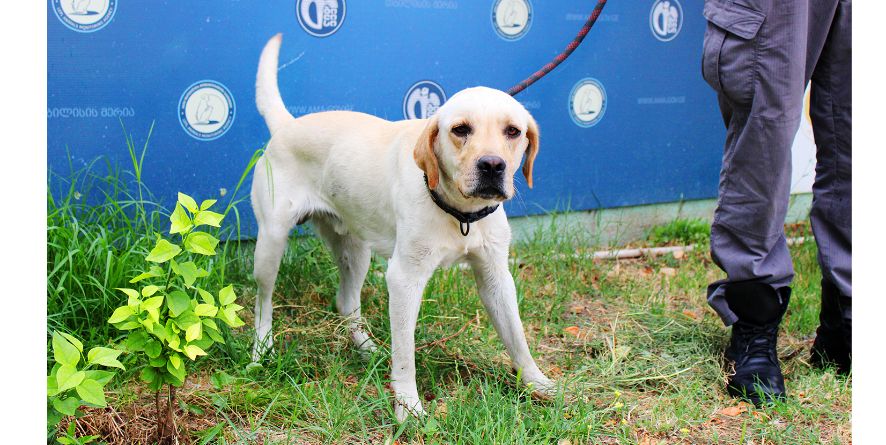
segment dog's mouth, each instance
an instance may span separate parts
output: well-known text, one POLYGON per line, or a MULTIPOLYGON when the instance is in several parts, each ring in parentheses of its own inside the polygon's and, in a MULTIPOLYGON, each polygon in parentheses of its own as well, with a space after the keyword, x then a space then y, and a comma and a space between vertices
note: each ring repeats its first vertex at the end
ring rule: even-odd
POLYGON ((510 198, 501 186, 484 185, 474 189, 469 195, 471 197, 490 200, 505 201, 510 198))

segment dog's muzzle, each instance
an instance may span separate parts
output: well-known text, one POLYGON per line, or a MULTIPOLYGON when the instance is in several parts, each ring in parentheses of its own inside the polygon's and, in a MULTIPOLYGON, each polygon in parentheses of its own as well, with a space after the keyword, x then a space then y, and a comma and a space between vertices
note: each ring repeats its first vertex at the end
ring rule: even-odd
POLYGON ((488 199, 509 199, 504 190, 504 177, 506 170, 506 162, 501 158, 497 156, 483 156, 477 162, 478 181, 476 186, 471 193, 472 196, 488 199))

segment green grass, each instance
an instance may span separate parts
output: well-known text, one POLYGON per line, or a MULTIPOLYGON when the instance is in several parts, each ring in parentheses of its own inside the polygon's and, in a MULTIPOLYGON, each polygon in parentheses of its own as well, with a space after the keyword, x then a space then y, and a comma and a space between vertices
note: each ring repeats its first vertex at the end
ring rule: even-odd
MULTIPOLYGON (((706 284, 723 276, 703 248, 678 259, 672 255, 634 260, 597 262, 573 255, 578 250, 593 249, 594 234, 562 234, 554 227, 540 229, 533 239, 513 246, 520 310, 531 348, 542 369, 566 384, 568 396, 549 402, 532 401, 509 368, 507 355, 479 301, 470 271, 456 268, 437 271, 427 287, 416 333, 416 345, 424 345, 466 328, 460 335, 416 353, 417 381, 430 417, 396 425, 389 390, 389 333, 383 259, 374 259, 363 290, 363 313, 382 348, 366 361, 352 350, 332 302, 338 274, 323 244, 311 236, 293 238, 282 263, 275 296, 275 355, 259 368, 248 367, 254 288, 251 277, 252 243, 226 243, 212 266, 225 275, 218 282, 234 283, 248 326, 225 334, 228 340, 199 365, 178 395, 184 406, 178 417, 196 443, 372 443, 555 443, 563 438, 575 443, 781 443, 850 443, 851 379, 809 367, 806 360, 817 322, 819 273, 812 241, 791 248, 797 273, 791 305, 784 321, 779 344, 789 393, 786 403, 729 417, 718 412, 739 403, 725 394, 719 356, 729 336, 703 298, 706 284), (226 384, 214 387, 211 376, 222 371, 234 378, 226 384)), ((67 193, 57 199, 48 198, 48 332, 56 328, 79 336, 89 346, 112 342, 117 334, 105 321, 123 298, 113 288, 122 286, 142 265, 142 258, 154 241, 153 232, 167 229, 166 210, 150 203, 157 200, 133 176, 104 163, 67 175, 67 193), (89 206, 87 197, 100 199, 89 206)), ((138 381, 135 363, 124 361, 128 369, 110 385, 109 403, 128 420, 128 428, 140 428, 137 416, 150 408, 153 398, 138 381)), ((677 223, 653 232, 674 242, 697 241, 698 223, 677 223)))
POLYGON ((704 243, 708 242, 710 235, 710 226, 709 222, 702 219, 690 219, 678 218, 668 223, 651 228, 648 232, 647 240, 653 245, 680 244, 685 244, 704 243))

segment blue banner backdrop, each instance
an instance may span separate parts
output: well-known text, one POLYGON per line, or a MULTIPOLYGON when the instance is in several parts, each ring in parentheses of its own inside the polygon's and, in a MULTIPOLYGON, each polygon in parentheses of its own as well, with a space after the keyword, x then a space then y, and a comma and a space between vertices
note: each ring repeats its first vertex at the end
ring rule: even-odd
MULTIPOLYGON (((157 197, 170 204, 179 190, 201 199, 217 198, 235 185, 253 152, 267 141, 268 132, 254 105, 254 80, 259 52, 274 33, 284 33, 278 81, 286 104, 294 115, 333 109, 357 110, 393 120, 428 116, 455 91, 480 84, 505 90, 545 64, 572 39, 593 8, 594 1, 510 0, 358 0, 184 1, 50 0, 48 15, 48 168, 64 176, 72 160, 75 169, 102 155, 125 166, 129 161, 120 119, 142 144, 152 123, 156 123, 144 165, 143 180, 157 197)), ((511 217, 555 210, 581 210, 715 197, 724 133, 714 94, 700 76, 700 58, 705 22, 701 14, 702 0, 612 0, 581 47, 558 68, 517 97, 537 119, 542 135, 532 191, 523 187, 506 208, 511 217)), ((241 206, 245 233, 254 233, 254 220, 247 206, 241 206)))

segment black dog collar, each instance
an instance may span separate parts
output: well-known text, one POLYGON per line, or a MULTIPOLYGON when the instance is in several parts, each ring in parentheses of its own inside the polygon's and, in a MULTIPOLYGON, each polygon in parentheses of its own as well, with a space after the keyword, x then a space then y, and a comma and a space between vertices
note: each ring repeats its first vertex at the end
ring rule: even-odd
POLYGON ((446 204, 438 194, 429 187, 427 175, 424 176, 427 188, 434 203, 442 210, 452 216, 460 222, 460 231, 463 236, 467 236, 470 229, 470 224, 483 218, 494 212, 499 207, 499 203, 493 206, 486 207, 475 212, 462 212, 446 204))

